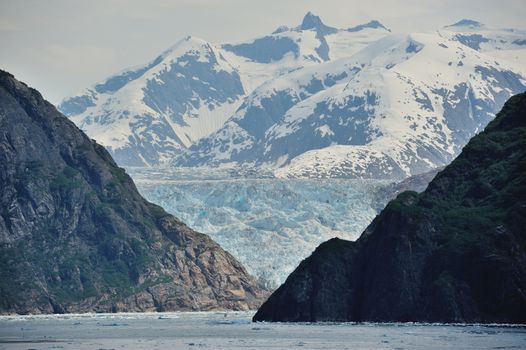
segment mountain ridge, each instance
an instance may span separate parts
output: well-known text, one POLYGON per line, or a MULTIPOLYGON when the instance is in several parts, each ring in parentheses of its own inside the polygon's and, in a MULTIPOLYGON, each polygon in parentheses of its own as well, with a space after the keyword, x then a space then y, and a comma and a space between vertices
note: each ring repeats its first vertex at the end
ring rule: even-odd
POLYGON ((373 221, 356 242, 333 239, 321 244, 310 257, 304 260, 281 287, 271 295, 254 316, 254 321, 302 321, 413 322, 526 323, 526 305, 526 221, 526 92, 509 99, 495 119, 479 134, 471 139, 457 158, 436 176, 421 195, 410 191, 398 195, 373 221))
POLYGON ((148 64, 131 73, 113 77, 107 81, 125 81, 131 76, 142 75, 115 92, 99 93, 92 89, 63 103, 61 107, 79 127, 106 146, 122 166, 151 166, 170 164, 174 166, 242 166, 274 169, 280 177, 326 177, 399 179, 445 165, 454 158, 471 136, 481 130, 509 97, 526 89, 526 70, 521 42, 525 32, 477 26, 465 21, 432 32, 393 34, 377 20, 346 29, 329 27, 316 15, 308 13, 298 27, 279 27, 274 33, 243 42, 215 44, 204 41, 148 64), (84 100, 85 108, 81 114, 77 104, 84 100))
POLYGON ((221 127, 228 117, 232 116, 243 101, 242 91, 247 95, 262 83, 292 71, 327 60, 328 49, 323 32, 309 29, 301 30, 301 26, 287 29, 287 33, 280 33, 259 37, 250 42, 216 45, 205 42, 216 54, 218 61, 227 63, 218 65, 207 59, 201 48, 190 49, 178 55, 194 55, 206 70, 181 70, 181 60, 175 55, 171 58, 166 57, 167 50, 145 65, 125 70, 90 88, 86 92, 65 100, 59 105, 59 109, 71 118, 82 129, 107 147, 120 164, 128 166, 153 165, 168 161, 175 155, 184 152, 185 147, 221 127), (144 100, 149 91, 148 81, 160 87, 156 92, 164 101, 179 101, 176 109, 172 103, 163 102, 158 110, 152 110, 144 100), (225 81, 217 77, 208 77, 205 71, 225 71, 235 82, 230 89, 225 88, 225 81), (128 83, 138 86, 127 94, 119 92, 114 82, 122 83, 131 77, 136 78, 128 83), (209 91, 232 91, 221 98, 216 98, 208 92, 201 93, 195 85, 200 82, 207 86, 209 91), (159 64, 163 66, 167 73, 164 78, 157 74, 159 64), (103 87, 113 85, 110 90, 103 87))

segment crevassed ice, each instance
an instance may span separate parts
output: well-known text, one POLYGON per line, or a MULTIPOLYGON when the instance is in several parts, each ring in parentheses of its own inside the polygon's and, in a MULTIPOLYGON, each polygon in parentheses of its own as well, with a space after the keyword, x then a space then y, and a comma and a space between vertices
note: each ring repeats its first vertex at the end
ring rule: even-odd
POLYGON ((147 179, 135 173, 134 177, 141 193, 149 200, 160 205, 194 229, 209 235, 244 264, 248 271, 272 288, 279 286, 294 269, 302 259, 308 257, 319 244, 331 238, 336 237, 353 240, 359 236, 376 214, 372 204, 374 189, 386 182, 373 181, 332 179, 328 180, 296 179, 249 179, 245 178, 229 179, 164 180, 151 181, 151 176, 147 179))

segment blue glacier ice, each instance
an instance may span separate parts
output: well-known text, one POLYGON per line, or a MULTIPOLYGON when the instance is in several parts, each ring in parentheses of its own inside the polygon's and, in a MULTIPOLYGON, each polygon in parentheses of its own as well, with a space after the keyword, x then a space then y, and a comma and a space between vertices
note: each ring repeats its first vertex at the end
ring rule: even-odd
POLYGON ((288 274, 322 242, 334 237, 355 240, 376 215, 373 205, 375 189, 386 182, 336 179, 316 180, 311 179, 237 178, 220 177, 181 179, 184 175, 142 170, 142 172, 130 171, 140 191, 148 200, 160 205, 194 229, 209 235, 244 264, 249 271, 270 288, 274 288, 283 282, 288 274))

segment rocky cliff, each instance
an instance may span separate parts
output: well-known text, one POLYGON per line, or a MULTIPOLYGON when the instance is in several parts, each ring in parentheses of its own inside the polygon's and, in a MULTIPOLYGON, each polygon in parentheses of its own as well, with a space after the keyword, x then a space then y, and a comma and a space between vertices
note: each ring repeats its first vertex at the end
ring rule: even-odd
POLYGON ((254 317, 255 321, 381 321, 472 322, 501 322, 526 323, 526 92, 512 97, 497 116, 482 133, 474 137, 453 162, 438 174, 423 193, 405 192, 389 203, 356 242, 333 239, 320 245, 311 256, 303 261, 287 280, 263 305, 254 317))
POLYGON ((207 236, 193 231, 161 208, 142 199, 129 176, 117 166, 105 149, 90 139, 35 91, 5 72, 0 71, 0 313, 52 313, 102 311, 159 311, 182 310, 245 309, 258 307, 264 294, 240 263, 207 236))

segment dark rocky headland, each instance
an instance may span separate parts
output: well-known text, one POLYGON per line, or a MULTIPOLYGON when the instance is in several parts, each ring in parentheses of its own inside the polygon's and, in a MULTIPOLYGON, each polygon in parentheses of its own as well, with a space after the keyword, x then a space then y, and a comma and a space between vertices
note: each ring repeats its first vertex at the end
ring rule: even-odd
POLYGON ((320 245, 311 256, 303 261, 280 288, 271 295, 254 317, 254 321, 358 321, 387 322, 392 321, 514 323, 526 323, 526 92, 509 99, 502 110, 483 132, 473 138, 454 161, 436 176, 423 193, 404 192, 386 206, 356 242, 333 239, 320 245))

